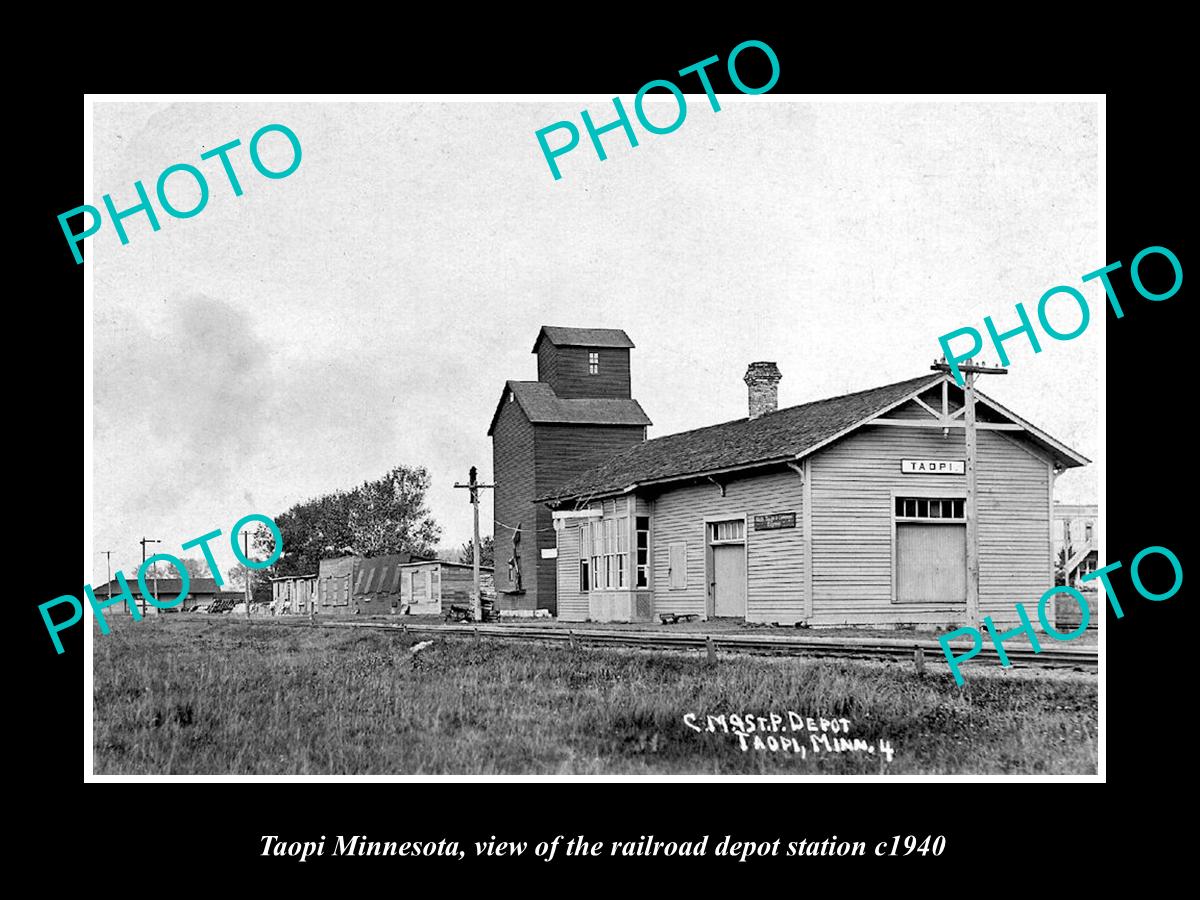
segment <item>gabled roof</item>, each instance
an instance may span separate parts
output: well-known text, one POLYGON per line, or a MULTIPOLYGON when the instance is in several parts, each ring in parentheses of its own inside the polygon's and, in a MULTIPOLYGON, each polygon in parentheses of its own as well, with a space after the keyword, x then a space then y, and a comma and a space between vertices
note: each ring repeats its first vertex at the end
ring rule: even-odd
POLYGON ((508 381, 488 430, 488 435, 492 434, 501 409, 507 401, 507 392, 512 391, 515 401, 532 424, 646 426, 653 424, 637 401, 629 398, 589 398, 569 399, 559 398, 549 383, 508 381))
MULTIPOLYGON (((568 482, 537 502, 556 501, 625 493, 635 487, 800 459, 914 396, 948 379, 945 374, 932 374, 867 390, 783 409, 752 419, 742 419, 653 439, 633 447, 568 482)), ((1027 430, 1025 436, 1067 466, 1084 464, 1089 461, 976 391, 977 401, 988 404, 1027 430)))
POLYGON ((556 346, 579 346, 615 348, 632 348, 636 346, 622 329, 584 328, 575 328, 551 326, 542 326, 531 352, 536 353, 543 338, 556 346))

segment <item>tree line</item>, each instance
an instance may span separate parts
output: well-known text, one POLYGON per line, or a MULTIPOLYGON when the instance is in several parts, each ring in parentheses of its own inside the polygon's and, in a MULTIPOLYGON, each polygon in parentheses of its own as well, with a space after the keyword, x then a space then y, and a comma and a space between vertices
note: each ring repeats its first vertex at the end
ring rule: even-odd
MULTIPOLYGON (((406 553, 431 560, 437 556, 437 542, 442 533, 425 502, 431 479, 425 467, 398 465, 378 479, 365 481, 353 489, 336 491, 297 503, 274 518, 282 536, 283 554, 270 569, 250 572, 252 592, 257 603, 270 599, 270 577, 317 574, 320 560, 351 555, 370 557, 406 553)), ((262 526, 251 533, 252 557, 267 558, 274 553, 274 536, 262 526)), ((247 570, 238 564, 226 572, 224 590, 243 590, 247 570)), ((192 578, 213 578, 204 560, 188 558, 182 560, 192 578)), ((481 565, 494 566, 494 544, 491 536, 481 537, 481 565)), ((473 545, 470 540, 450 555, 452 561, 472 563, 473 545)), ((160 564, 158 574, 162 578, 178 578, 178 574, 168 565, 160 564)), ((149 579, 155 575, 153 567, 146 572, 149 579)))

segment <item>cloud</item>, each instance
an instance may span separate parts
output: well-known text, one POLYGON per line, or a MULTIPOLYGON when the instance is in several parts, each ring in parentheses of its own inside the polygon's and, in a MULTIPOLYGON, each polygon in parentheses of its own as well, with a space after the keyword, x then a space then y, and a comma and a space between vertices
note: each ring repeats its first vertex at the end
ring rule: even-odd
POLYGON ((198 294, 168 300, 158 329, 138 321, 105 326, 97 322, 95 346, 95 397, 98 488, 101 495, 116 491, 127 506, 177 506, 199 492, 210 492, 228 486, 239 460, 254 452, 263 431, 263 412, 269 402, 261 387, 272 348, 253 333, 246 315, 227 302, 198 294))

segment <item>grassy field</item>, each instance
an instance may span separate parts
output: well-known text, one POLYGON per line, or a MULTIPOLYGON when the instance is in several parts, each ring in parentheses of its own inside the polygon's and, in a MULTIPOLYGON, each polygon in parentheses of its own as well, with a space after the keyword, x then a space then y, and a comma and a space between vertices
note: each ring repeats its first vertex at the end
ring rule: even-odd
POLYGON ((910 773, 943 774, 1093 774, 1096 769, 1097 687, 1094 675, 1054 672, 1006 672, 995 666, 972 667, 961 689, 941 666, 917 676, 911 664, 721 656, 713 666, 700 654, 594 649, 444 636, 414 655, 409 648, 421 639, 397 633, 174 617, 120 623, 109 636, 95 636, 94 679, 95 772, 99 774, 568 774, 789 774, 910 773), (707 731, 708 715, 778 716, 788 724, 787 713, 850 720, 847 737, 881 750, 836 752, 785 725, 779 735, 796 738, 791 750, 742 750, 739 739, 714 720, 714 732, 707 731), (881 739, 894 751, 890 763, 883 757, 881 739))

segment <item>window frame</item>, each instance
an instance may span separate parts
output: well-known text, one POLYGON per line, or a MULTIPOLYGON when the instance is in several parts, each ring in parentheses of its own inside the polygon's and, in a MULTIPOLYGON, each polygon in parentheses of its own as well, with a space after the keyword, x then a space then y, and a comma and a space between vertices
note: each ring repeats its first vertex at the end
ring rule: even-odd
POLYGON ((635 537, 633 552, 634 590, 652 590, 651 583, 651 576, 652 568, 650 540, 651 524, 651 516, 634 515, 635 537), (639 524, 642 520, 646 521, 644 530, 639 524), (642 541, 643 534, 645 538, 644 545, 642 541))
POLYGON ((894 492, 892 498, 892 518, 894 523, 957 524, 965 524, 965 491, 957 494, 940 491, 927 492, 922 496, 914 496, 912 491, 894 492), (939 503, 939 515, 933 515, 931 501, 950 502, 952 514, 955 502, 962 501, 962 516, 945 516, 941 514, 945 508, 939 503), (896 510, 901 501, 905 504, 903 514, 896 510), (908 511, 911 502, 912 513, 908 511))
POLYGON ((578 526, 577 542, 579 549, 579 587, 580 593, 589 593, 591 585, 591 522, 584 522, 578 526))
POLYGON ((599 350, 588 350, 588 375, 599 375, 599 350))

